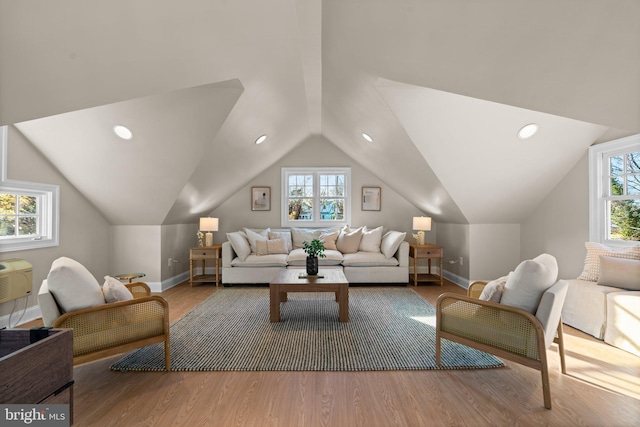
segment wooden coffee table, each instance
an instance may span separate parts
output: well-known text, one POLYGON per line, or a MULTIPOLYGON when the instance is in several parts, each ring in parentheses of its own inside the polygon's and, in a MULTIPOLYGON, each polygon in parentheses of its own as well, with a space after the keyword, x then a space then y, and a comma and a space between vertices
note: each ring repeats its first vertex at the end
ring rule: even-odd
POLYGON ((287 301, 287 292, 330 292, 334 293, 339 306, 339 322, 349 322, 349 284, 342 270, 340 269, 320 269, 316 278, 302 278, 307 275, 304 269, 286 269, 281 271, 275 279, 270 283, 270 322, 280 322, 280 304, 287 301))

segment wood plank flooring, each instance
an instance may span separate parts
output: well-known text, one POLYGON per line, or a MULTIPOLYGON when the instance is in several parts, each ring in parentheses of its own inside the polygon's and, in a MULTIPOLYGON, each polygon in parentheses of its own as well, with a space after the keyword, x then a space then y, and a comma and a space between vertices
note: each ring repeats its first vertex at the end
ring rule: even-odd
MULTIPOLYGON (((75 367, 75 426, 278 426, 282 427, 319 426, 382 426, 639 426, 640 422, 640 358, 610 346, 565 325, 568 375, 560 375, 556 346, 549 350, 551 387, 553 410, 546 410, 543 405, 540 372, 508 361, 503 369, 435 371, 351 372, 249 372, 157 373, 113 372, 108 367, 122 356, 117 356, 75 367)), ((175 321, 216 290, 215 285, 203 285, 192 288, 184 283, 163 293, 170 305, 171 322, 175 321)), ((442 291, 464 293, 463 289, 446 282, 444 288, 434 285, 409 286, 433 304, 442 291)), ((24 326, 37 326, 37 321, 24 326)))

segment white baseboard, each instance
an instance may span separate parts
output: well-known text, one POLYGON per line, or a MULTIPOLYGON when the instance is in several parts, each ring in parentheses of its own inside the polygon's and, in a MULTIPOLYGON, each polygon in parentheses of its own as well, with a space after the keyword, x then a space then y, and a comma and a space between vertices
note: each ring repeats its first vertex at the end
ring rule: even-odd
POLYGON ((446 270, 444 270, 444 278, 465 289, 469 289, 470 282, 469 280, 463 277, 457 275, 446 270))
POLYGON ((156 293, 160 293, 165 291, 189 279, 190 275, 189 276, 189 271, 186 271, 170 278, 162 281, 163 282, 145 282, 150 288, 151 292, 156 293))
POLYGON ((28 322, 41 318, 42 316, 40 309, 38 305, 33 305, 35 306, 28 307, 21 318, 24 309, 17 310, 11 317, 11 326, 9 323, 10 315, 5 315, 0 318, 0 328, 15 328, 19 326, 28 322), (19 325, 15 323, 20 319, 19 325))

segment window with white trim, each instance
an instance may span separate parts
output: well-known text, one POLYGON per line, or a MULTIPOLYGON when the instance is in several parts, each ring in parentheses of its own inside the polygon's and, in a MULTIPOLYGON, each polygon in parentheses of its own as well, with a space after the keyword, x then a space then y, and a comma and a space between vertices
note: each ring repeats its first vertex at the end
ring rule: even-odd
POLYGON ((291 227, 320 227, 341 226, 349 223, 351 206, 350 191, 351 168, 282 168, 281 184, 282 188, 281 225, 291 227))
POLYGON ((612 245, 629 246, 636 246, 640 244, 640 134, 607 143, 593 145, 590 150, 590 240, 612 245))
POLYGON ((5 252, 54 246, 58 246, 59 186, 11 180, 7 180, 7 154, 8 150, 7 127, 0 127, 0 199, 0 252, 5 252))

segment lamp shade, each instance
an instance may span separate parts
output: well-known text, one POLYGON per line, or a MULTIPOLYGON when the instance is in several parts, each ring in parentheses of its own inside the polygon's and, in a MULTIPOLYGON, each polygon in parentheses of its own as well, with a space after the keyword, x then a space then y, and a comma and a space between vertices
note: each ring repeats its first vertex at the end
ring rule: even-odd
POLYGON ((200 218, 200 230, 203 231, 218 231, 218 218, 214 218, 206 217, 204 218, 200 218))
POLYGON ((432 222, 431 217, 413 217, 413 228, 411 229, 415 230, 430 231, 431 229, 431 224, 432 222))

